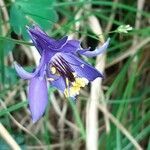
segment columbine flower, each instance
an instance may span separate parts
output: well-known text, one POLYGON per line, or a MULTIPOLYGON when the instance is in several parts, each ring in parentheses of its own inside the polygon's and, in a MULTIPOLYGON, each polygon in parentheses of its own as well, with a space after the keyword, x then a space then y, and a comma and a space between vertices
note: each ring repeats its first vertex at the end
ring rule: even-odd
POLYGON ((48 101, 47 80, 53 86, 64 93, 66 97, 71 97, 75 98, 75 96, 79 94, 80 88, 84 87, 90 81, 92 81, 98 77, 104 77, 101 73, 93 67, 87 63, 80 59, 79 55, 85 55, 83 56, 93 57, 103 52, 107 48, 109 43, 109 39, 100 47, 99 47, 94 51, 89 51, 89 49, 82 49, 78 40, 68 40, 67 36, 62 38, 58 40, 53 39, 50 37, 37 26, 32 27, 34 28, 28 28, 28 32, 33 42, 41 56, 40 63, 33 73, 29 73, 25 71, 22 67, 15 62, 15 68, 17 72, 21 78, 30 80, 28 94, 29 106, 32 116, 33 122, 36 122, 43 114, 46 108, 48 101))

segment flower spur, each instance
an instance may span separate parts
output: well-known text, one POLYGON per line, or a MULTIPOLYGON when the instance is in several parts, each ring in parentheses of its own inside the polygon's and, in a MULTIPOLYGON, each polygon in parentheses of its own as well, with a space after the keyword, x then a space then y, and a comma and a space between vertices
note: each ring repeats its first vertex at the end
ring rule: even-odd
POLYGON ((22 79, 29 79, 29 87, 28 94, 29 106, 31 113, 33 122, 35 122, 41 118, 45 111, 48 101, 48 96, 47 81, 49 81, 50 85, 56 88, 64 93, 66 97, 70 97, 74 98, 78 95, 81 88, 85 86, 88 82, 93 80, 99 77, 103 78, 103 76, 100 72, 80 58, 79 55, 83 55, 89 57, 94 57, 104 52, 107 48, 109 44, 109 39, 100 47, 93 51, 91 51, 88 49, 82 49, 80 45, 80 41, 76 40, 68 40, 68 37, 66 36, 58 40, 56 40, 50 37, 43 31, 37 26, 32 27, 34 28, 29 28, 29 26, 27 30, 34 44, 41 56, 40 63, 33 73, 30 73, 24 70, 20 65, 15 62, 14 65, 17 72, 22 79))

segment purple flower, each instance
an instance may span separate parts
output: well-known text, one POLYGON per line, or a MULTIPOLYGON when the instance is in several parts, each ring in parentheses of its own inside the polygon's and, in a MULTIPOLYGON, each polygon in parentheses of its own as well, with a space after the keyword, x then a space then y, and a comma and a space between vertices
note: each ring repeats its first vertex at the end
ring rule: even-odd
POLYGON ((48 101, 47 80, 53 86, 64 93, 66 97, 71 97, 75 98, 75 96, 79 94, 80 89, 86 85, 90 81, 92 81, 98 77, 104 77, 100 72, 80 58, 79 55, 83 55, 85 56, 92 57, 96 56, 101 53, 107 49, 109 43, 109 39, 100 47, 93 51, 89 51, 89 49, 82 49, 78 40, 68 40, 67 36, 60 39, 56 40, 50 37, 37 26, 32 27, 34 28, 28 28, 28 32, 33 42, 41 56, 40 64, 33 73, 29 73, 25 71, 22 67, 15 62, 14 64, 17 72, 21 78, 30 80, 29 87, 28 95, 29 105, 33 121, 34 123, 41 118, 46 108, 48 101))

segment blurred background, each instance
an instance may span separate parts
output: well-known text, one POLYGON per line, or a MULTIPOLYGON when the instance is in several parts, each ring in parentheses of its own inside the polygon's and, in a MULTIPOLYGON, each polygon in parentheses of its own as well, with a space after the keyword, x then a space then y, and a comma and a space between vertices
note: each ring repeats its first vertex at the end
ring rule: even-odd
POLYGON ((130 150, 134 149, 143 150, 141 149, 150 150, 150 79, 150 70, 149 66, 150 54, 149 50, 150 46, 150 4, 148 0, 73 0, 0 0, 0 150, 19 149, 30 150, 34 149, 55 150, 85 150, 83 149, 92 150, 130 150), (109 37, 111 38, 109 47, 105 54, 100 55, 96 58, 82 58, 105 74, 105 80, 97 79, 81 90, 80 95, 78 96, 76 104, 71 101, 66 99, 63 94, 52 87, 49 87, 49 103, 45 114, 37 123, 33 124, 28 108, 27 91, 28 82, 19 78, 12 63, 16 61, 27 70, 30 71, 38 64, 39 59, 39 55, 29 39, 25 26, 37 24, 50 36, 57 39, 67 35, 72 39, 77 39, 81 41, 84 48, 90 47, 93 51, 97 46, 102 44, 109 37), (122 25, 129 25, 133 27, 133 30, 126 33, 117 29, 122 25))

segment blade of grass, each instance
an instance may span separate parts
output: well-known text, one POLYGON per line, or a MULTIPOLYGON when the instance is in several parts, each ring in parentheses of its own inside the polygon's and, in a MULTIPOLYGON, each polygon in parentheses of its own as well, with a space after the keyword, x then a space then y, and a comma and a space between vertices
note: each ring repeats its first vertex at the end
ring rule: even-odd
POLYGON ((86 133, 81 119, 75 104, 73 100, 71 99, 68 100, 70 105, 72 109, 75 120, 78 125, 80 129, 81 134, 83 139, 85 139, 86 135, 86 133))
POLYGON ((22 101, 24 102, 21 102, 17 104, 13 105, 6 109, 2 109, 0 112, 0 116, 6 115, 8 112, 12 112, 17 110, 25 106, 27 106, 28 102, 26 101, 22 101))
POLYGON ((115 5, 115 7, 125 10, 133 12, 140 12, 143 16, 150 17, 150 14, 144 11, 140 11, 136 8, 132 6, 126 5, 122 3, 115 3, 111 1, 98 1, 92 0, 94 1, 89 1, 83 2, 85 1, 73 2, 62 2, 53 4, 52 7, 64 7, 74 5, 72 6, 77 5, 75 6, 81 5, 85 5, 92 4, 104 6, 110 6, 115 5))
POLYGON ((0 41, 1 41, 5 40, 12 41, 17 44, 22 44, 32 46, 34 45, 32 43, 20 40, 16 40, 11 38, 0 36, 0 41))
MULTIPOLYGON (((150 134, 150 126, 148 126, 145 128, 135 137, 136 141, 140 142, 140 140, 144 139, 145 136, 149 136, 150 134)), ((130 142, 127 146, 122 149, 123 150, 127 150, 132 149, 132 145, 130 142)))
POLYGON ((103 112, 104 114, 108 116, 108 117, 120 131, 128 138, 135 147, 135 148, 139 150, 143 150, 141 146, 139 145, 135 139, 126 129, 125 127, 124 129, 124 126, 110 113, 105 109, 102 107, 100 106, 102 105, 98 105, 99 110, 103 112))

